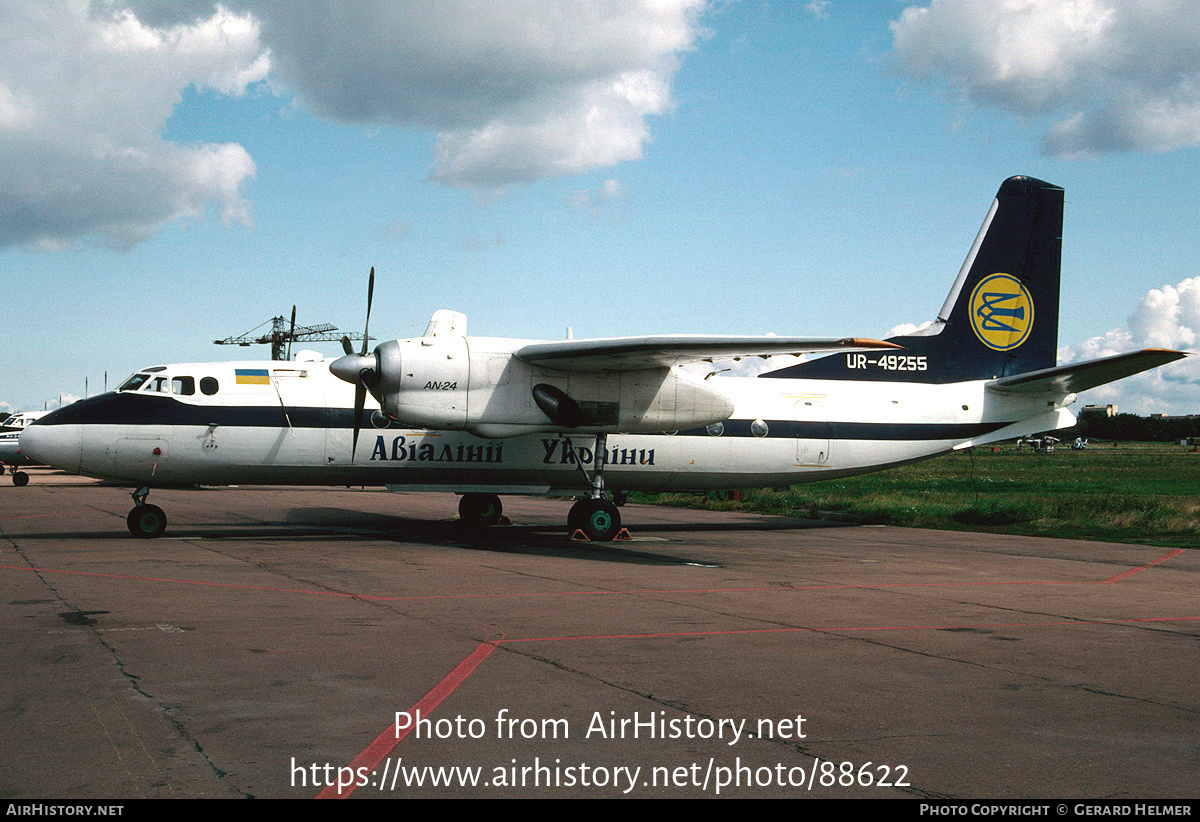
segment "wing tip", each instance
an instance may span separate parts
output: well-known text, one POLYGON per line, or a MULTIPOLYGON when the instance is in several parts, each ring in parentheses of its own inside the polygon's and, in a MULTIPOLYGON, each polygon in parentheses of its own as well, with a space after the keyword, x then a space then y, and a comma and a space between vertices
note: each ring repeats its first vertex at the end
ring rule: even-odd
POLYGON ((904 346, 890 342, 869 338, 845 338, 839 340, 839 344, 846 347, 855 348, 884 349, 904 349, 904 346))
POLYGON ((1153 354, 1169 356, 1171 360, 1175 360, 1193 356, 1193 352, 1182 351, 1173 349, 1152 347, 1144 349, 1139 353, 1148 354, 1153 354))

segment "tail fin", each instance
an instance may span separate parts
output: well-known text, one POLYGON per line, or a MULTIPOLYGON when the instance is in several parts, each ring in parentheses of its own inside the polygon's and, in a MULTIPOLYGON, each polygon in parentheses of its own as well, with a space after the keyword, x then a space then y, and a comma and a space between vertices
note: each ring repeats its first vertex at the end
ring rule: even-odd
POLYGON ((1056 363, 1063 210, 1063 189, 1030 177, 1012 177, 1003 183, 964 264, 935 323, 929 329, 887 340, 908 349, 896 354, 838 354, 760 375, 765 378, 840 379, 943 383, 1004 377, 1053 367, 1056 363))

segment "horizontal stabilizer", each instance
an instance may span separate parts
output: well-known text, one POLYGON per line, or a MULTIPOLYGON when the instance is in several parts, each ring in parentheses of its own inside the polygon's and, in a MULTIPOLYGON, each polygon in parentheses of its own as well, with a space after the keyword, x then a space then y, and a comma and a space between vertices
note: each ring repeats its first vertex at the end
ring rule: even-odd
POLYGON ((991 391, 1003 394, 1047 394, 1064 395, 1088 390, 1188 356, 1186 352, 1163 349, 1146 349, 1141 351, 1083 362, 1069 364, 990 381, 985 385, 991 391))
POLYGON ((850 338, 834 339, 743 336, 664 335, 660 336, 560 341, 531 343, 516 350, 514 356, 528 363, 554 369, 585 371, 631 371, 675 366, 683 363, 747 357, 818 352, 902 348, 895 344, 867 338, 850 338))

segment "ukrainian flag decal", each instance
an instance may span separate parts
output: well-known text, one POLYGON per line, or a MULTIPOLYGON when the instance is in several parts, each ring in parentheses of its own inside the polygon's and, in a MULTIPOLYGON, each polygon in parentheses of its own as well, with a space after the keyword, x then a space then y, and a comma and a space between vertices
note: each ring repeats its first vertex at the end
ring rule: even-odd
POLYGON ((1029 291, 1020 281, 1008 274, 996 273, 983 279, 972 292, 970 303, 970 317, 972 327, 977 337, 987 346, 995 350, 1005 351, 1017 348, 1028 338, 1033 323, 1034 307, 1029 291))
POLYGON ((270 384, 269 373, 267 369, 235 369, 235 384, 257 384, 266 385, 270 384))

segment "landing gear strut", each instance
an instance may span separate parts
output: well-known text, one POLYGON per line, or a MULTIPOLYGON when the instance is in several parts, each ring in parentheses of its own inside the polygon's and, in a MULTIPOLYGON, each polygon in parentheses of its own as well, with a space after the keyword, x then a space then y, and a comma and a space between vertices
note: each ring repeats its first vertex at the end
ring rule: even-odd
POLYGON ((131 495, 135 503, 135 507, 130 511, 127 517, 127 526, 132 535, 142 538, 157 538, 166 530, 167 519, 164 511, 157 506, 145 503, 149 493, 149 488, 144 486, 135 490, 131 495))
MULTIPOLYGON (((604 487, 603 472, 606 461, 606 434, 600 433, 596 435, 593 453, 593 471, 590 477, 586 468, 580 461, 579 466, 591 488, 589 497, 577 501, 570 510, 568 516, 568 526, 573 536, 577 530, 591 541, 612 541, 621 530, 621 517, 617 506, 604 498, 604 487)), ((568 437, 567 442, 568 447, 575 450, 568 437)))

